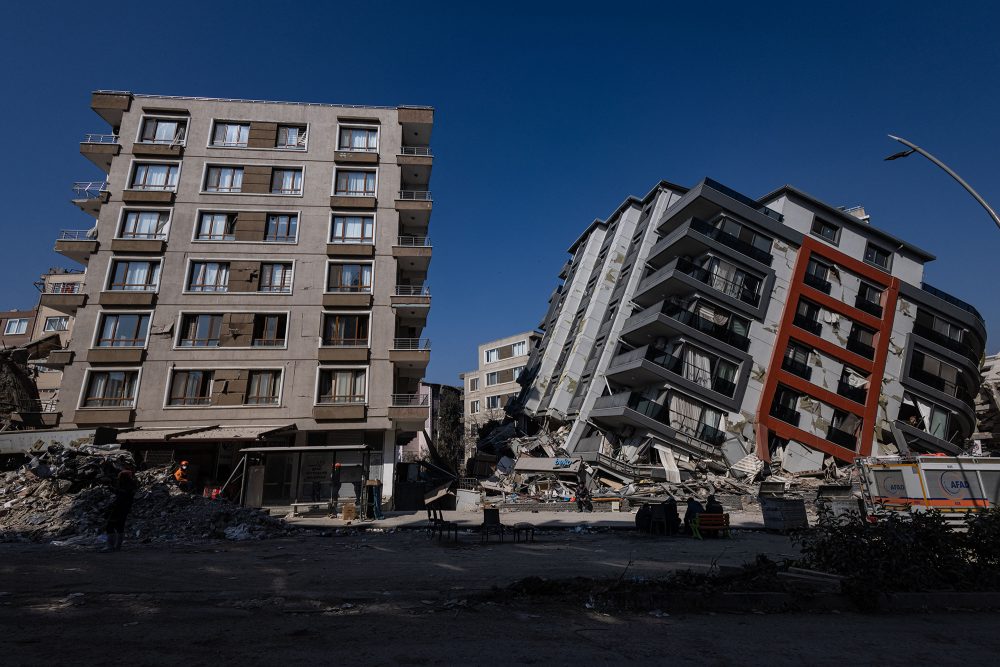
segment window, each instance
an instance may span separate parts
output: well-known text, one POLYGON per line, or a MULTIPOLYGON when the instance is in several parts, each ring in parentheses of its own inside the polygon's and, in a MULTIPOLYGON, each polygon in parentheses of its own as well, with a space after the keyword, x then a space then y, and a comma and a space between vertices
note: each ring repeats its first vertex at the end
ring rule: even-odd
POLYGON ((287 324, 287 316, 283 314, 260 314, 255 316, 252 343, 253 347, 279 347, 285 344, 287 324))
POLYGON ((229 213, 207 212, 201 212, 198 222, 196 240, 206 240, 219 241, 223 240, 230 241, 235 239, 234 229, 235 230, 236 215, 229 213))
POLYGON ((216 347, 220 345, 220 340, 222 320, 222 314, 187 314, 182 317, 179 335, 179 347, 216 347))
POLYGON ((512 356, 523 356, 527 354, 527 345, 526 341, 520 341, 512 344, 512 356))
POLYGON ((891 259, 892 253, 883 249, 873 245, 869 242, 866 246, 864 258, 865 262, 874 265, 883 269, 888 272, 891 267, 891 259))
POLYGON ((372 264, 330 263, 327 287, 327 292, 372 292, 372 264))
POLYGON ((480 411, 480 400, 473 400, 470 404, 470 414, 478 414, 480 411))
POLYGON ((378 130, 376 128, 354 127, 341 127, 340 132, 338 150, 345 151, 364 151, 368 152, 377 151, 378 130))
POLYGON ((249 123, 216 122, 213 134, 212 146, 235 147, 247 147, 249 132, 249 123))
POLYGON ((179 170, 179 164, 162 164, 136 163, 130 184, 130 188, 136 190, 167 191, 172 191, 176 189, 179 170))
POLYGON ((374 216, 347 216, 335 215, 331 226, 330 243, 373 243, 374 225, 374 216))
POLYGON ((5 326, 4 335, 21 335, 26 333, 27 329, 28 319, 24 318, 19 318, 17 319, 8 319, 5 326))
POLYGON ((191 370, 189 371, 175 371, 171 383, 168 405, 173 406, 203 406, 211 404, 213 377, 213 371, 191 370))
POLYGON ((875 349, 874 348, 876 332, 866 328, 854 322, 847 340, 846 349, 861 355, 869 359, 874 358, 875 349))
POLYGON ((245 398, 245 405, 278 405, 278 396, 280 388, 280 371, 274 370, 256 370, 249 373, 248 392, 245 398))
POLYGON ((287 125, 278 125, 276 148, 303 150, 306 148, 306 142, 307 134, 305 126, 287 125))
POLYGON ((485 363, 493 363, 499 360, 499 348, 494 348, 485 351, 484 355, 484 359, 485 363))
POLYGON ((833 244, 837 244, 839 235, 840 228, 837 226, 818 218, 814 218, 811 228, 813 234, 828 241, 833 244))
POLYGON ((364 404, 366 399, 366 369, 320 369, 318 403, 323 404, 364 404))
POLYGON ((267 223, 264 239, 267 242, 295 242, 297 235, 297 214, 268 214, 267 223))
POLYGON ((523 366, 518 366, 512 369, 513 375, 513 380, 516 381, 519 377, 522 371, 524 370, 525 366, 521 365, 523 366))
POLYGON ((495 410, 501 408, 501 401, 503 397, 499 395, 495 396, 491 396, 487 397, 486 401, 486 405, 487 409, 495 410))
POLYGON ((718 228, 722 231, 731 235, 765 253, 770 253, 773 240, 756 232, 752 229, 729 218, 723 217, 714 223, 714 226, 718 228))
POLYGON ((486 373, 486 386, 491 386, 495 385, 499 383, 499 372, 497 371, 486 373))
POLYGON ((56 316, 52 317, 47 317, 42 328, 44 332, 59 332, 68 331, 69 317, 65 316, 56 316))
POLYGON ((83 404, 85 408, 128 407, 133 407, 138 377, 138 371, 94 371, 89 374, 83 404))
POLYGON ((157 290, 160 268, 160 261, 136 260, 116 260, 112 262, 109 290, 116 291, 153 291, 157 290))
POLYGON ((336 187, 335 194, 343 196, 375 196, 375 186, 376 172, 372 171, 344 171, 338 170, 336 176, 336 187))
POLYGON ((880 305, 883 292, 882 290, 862 281, 860 284, 858 295, 860 299, 871 304, 880 305))
POLYGON ((355 314, 329 313, 324 315, 324 321, 322 337, 322 345, 327 346, 358 347, 364 347, 368 345, 370 314, 355 314))
POLYGON ((469 381, 469 391, 478 391, 479 387, 479 377, 472 377, 469 381))
POLYGON ((302 194, 302 169, 272 169, 271 194, 302 194))
POLYGON ((98 337, 95 343, 95 347, 144 347, 146 340, 150 318, 150 314, 103 314, 98 331, 98 337))
POLYGON ((127 239, 165 239, 167 225, 169 218, 169 213, 165 211, 138 211, 130 210, 125 212, 118 238, 127 239))
POLYGON ((206 175, 205 192, 226 193, 238 193, 242 191, 243 167, 209 166, 206 175))
POLYGON ((815 277, 823 281, 827 281, 830 270, 829 266, 814 259, 810 258, 807 265, 806 273, 815 277))
POLYGON ((223 262, 192 262, 188 290, 194 292, 228 292, 229 268, 229 263, 223 262))
POLYGON ((292 264, 288 263, 265 263, 261 265, 260 278, 258 289, 259 292, 281 293, 290 293, 292 288, 292 264))
POLYGON ((175 145, 184 145, 184 140, 186 128, 186 120, 161 118, 144 118, 139 143, 146 143, 175 145))
POLYGON ((761 279, 742 270, 730 263, 712 256, 706 267, 709 275, 705 282, 717 290, 755 306, 759 303, 760 288, 762 283, 761 279))

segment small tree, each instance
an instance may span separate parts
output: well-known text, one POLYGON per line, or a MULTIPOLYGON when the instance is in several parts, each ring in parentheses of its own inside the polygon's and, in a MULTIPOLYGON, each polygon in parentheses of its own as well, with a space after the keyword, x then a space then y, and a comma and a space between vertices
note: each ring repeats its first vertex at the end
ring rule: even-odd
POLYGON ((442 387, 437 415, 435 436, 433 445, 439 457, 451 466, 453 470, 458 471, 464 455, 464 436, 462 420, 463 414, 463 404, 460 393, 442 387))

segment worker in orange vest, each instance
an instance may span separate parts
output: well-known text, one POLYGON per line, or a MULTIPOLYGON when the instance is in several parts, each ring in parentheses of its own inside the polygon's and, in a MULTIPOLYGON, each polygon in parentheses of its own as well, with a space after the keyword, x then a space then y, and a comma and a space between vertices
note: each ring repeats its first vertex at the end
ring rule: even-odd
POLYGON ((189 476, 189 462, 183 459, 174 473, 175 481, 181 490, 189 492, 191 491, 191 480, 189 476))

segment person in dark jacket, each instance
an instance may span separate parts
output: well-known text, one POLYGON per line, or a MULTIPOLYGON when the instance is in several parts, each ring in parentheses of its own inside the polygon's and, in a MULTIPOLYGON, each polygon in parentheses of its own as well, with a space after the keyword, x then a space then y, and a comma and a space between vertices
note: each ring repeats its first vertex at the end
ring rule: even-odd
POLYGON ((684 517, 684 527, 686 533, 691 534, 691 522, 700 514, 705 512, 704 506, 692 496, 690 496, 687 501, 686 511, 684 517))
POLYGON ((126 520, 132 508, 137 487, 133 469, 127 468, 120 471, 112 489, 115 496, 109 508, 105 529, 107 540, 106 546, 101 550, 104 552, 121 551, 124 536, 126 520))
POLYGON ((709 495, 705 507, 705 513, 712 514, 725 514, 725 509, 719 502, 714 495, 709 495))

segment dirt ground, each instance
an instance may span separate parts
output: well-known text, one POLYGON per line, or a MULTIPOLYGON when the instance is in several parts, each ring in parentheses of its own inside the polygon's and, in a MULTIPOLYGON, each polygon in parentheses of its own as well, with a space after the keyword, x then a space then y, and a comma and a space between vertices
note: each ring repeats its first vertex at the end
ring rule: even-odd
POLYGON ((737 565, 762 552, 779 559, 796 553, 787 537, 738 530, 732 540, 667 539, 622 532, 543 531, 534 543, 481 545, 477 536, 464 534, 458 546, 443 545, 416 531, 393 532, 305 537, 261 542, 179 544, 168 546, 129 545, 119 554, 100 554, 85 548, 11 544, 0 544, 0 649, 4 665, 74 664, 201 665, 348 661, 354 665, 399 664, 680 664, 900 664, 985 662, 1000 649, 998 634, 955 630, 964 627, 990 627, 998 618, 988 614, 869 616, 846 612, 822 614, 604 614, 588 608, 535 600, 485 601, 478 595, 525 577, 656 577, 676 568, 705 568, 712 562, 737 565))

